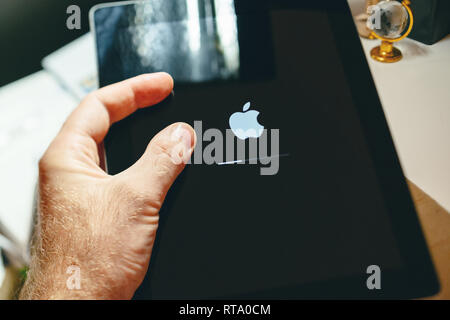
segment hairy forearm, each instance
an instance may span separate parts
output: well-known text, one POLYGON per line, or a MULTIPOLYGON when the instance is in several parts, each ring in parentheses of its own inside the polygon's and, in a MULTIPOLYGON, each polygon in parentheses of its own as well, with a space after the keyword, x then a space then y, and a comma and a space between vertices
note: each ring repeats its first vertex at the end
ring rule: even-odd
MULTIPOLYGON (((37 266, 40 263, 34 263, 27 274, 27 278, 18 298, 22 300, 32 300, 63 299, 81 298, 79 292, 67 288, 65 277, 61 274, 61 270, 58 270, 55 266, 42 268, 37 266)), ((83 294, 86 294, 85 290, 83 294)))
POLYGON ((19 294, 19 298, 28 300, 35 299, 39 300, 56 299, 124 299, 130 297, 117 295, 124 294, 124 290, 118 290, 117 285, 110 279, 108 270, 112 269, 105 258, 97 250, 93 251, 91 247, 96 247, 100 251, 104 251, 101 245, 95 244, 88 232, 78 233, 73 231, 66 231, 69 227, 54 222, 46 224, 39 223, 37 227, 38 233, 33 242, 32 249, 32 258, 25 282, 19 294), (53 230, 45 234, 51 233, 51 237, 42 234, 42 228, 53 230), (82 251, 79 246, 84 247, 82 251))
POLYGON ((77 299, 128 299, 128 296, 121 296, 120 293, 125 293, 121 290, 116 290, 115 286, 106 279, 100 270, 96 272, 93 270, 84 270, 88 267, 80 267, 74 264, 69 259, 61 259, 57 261, 46 262, 34 257, 25 282, 19 294, 19 299, 24 300, 54 300, 77 299), (97 277, 93 277, 92 274, 97 274, 97 277))

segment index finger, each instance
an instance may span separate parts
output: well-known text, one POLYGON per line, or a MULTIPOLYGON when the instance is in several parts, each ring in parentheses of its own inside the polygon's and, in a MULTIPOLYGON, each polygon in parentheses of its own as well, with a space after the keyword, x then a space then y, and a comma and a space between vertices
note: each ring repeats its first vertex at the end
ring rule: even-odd
POLYGON ((173 80, 169 74, 165 73, 154 73, 141 75, 100 89, 88 95, 78 107, 71 114, 64 125, 62 133, 82 134, 91 138, 98 144, 102 142, 112 124, 123 119, 134 112, 138 109, 153 105, 158 103, 165 99, 173 90, 173 80))

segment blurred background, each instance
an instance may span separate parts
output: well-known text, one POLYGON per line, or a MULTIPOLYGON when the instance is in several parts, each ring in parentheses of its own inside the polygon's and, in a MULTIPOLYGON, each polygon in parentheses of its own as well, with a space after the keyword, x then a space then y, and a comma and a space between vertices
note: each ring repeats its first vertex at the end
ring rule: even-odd
POLYGON ((41 60, 46 56, 89 31, 88 13, 90 8, 96 4, 116 1, 76 0, 0 0, 0 41, 1 45, 0 56, 0 87, 41 69, 41 60), (66 28, 67 15, 66 10, 72 4, 78 5, 81 9, 82 22, 80 30, 70 30, 66 28))
MULTIPOLYGON (((0 50, 0 87, 41 69, 41 60, 46 56, 89 31, 88 13, 91 7, 99 3, 118 2, 113 0, 108 1, 88 0, 0 0, 0 41, 2 50, 0 50), (81 30, 67 30, 66 25, 67 14, 65 9, 72 4, 76 4, 81 8, 82 18, 81 30)), ((450 0, 414 0, 411 5, 416 15, 416 27, 411 37, 428 44, 432 44, 448 33, 450 21, 449 16, 450 0)), ((366 0, 354 1, 364 7, 366 0)), ((379 2, 374 0, 368 2, 379 2)))

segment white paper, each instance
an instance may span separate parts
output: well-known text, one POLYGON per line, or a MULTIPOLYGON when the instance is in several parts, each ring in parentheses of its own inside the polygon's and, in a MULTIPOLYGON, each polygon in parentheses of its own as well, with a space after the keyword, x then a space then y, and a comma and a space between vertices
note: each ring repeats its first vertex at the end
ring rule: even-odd
POLYGON ((38 161, 52 140, 69 114, 79 102, 61 88, 51 75, 45 72, 41 71, 0 89, 0 220, 9 233, 13 235, 16 241, 25 247, 28 243, 31 230, 33 201, 38 173, 38 161))
POLYGON ((93 37, 88 33, 48 56, 42 62, 44 69, 53 75, 61 85, 78 99, 81 100, 88 93, 98 88, 95 50, 93 37))

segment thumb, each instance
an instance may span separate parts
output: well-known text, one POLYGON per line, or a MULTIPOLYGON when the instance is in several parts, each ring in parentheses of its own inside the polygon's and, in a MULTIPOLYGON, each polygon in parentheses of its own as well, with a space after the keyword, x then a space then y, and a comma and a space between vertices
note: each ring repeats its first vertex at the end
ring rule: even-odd
POLYGON ((143 156, 130 168, 120 174, 121 178, 126 180, 126 183, 136 191, 157 206, 159 210, 169 189, 186 164, 190 159, 196 143, 196 135, 194 129, 186 123, 175 123, 164 129, 155 136, 150 142, 143 156))

